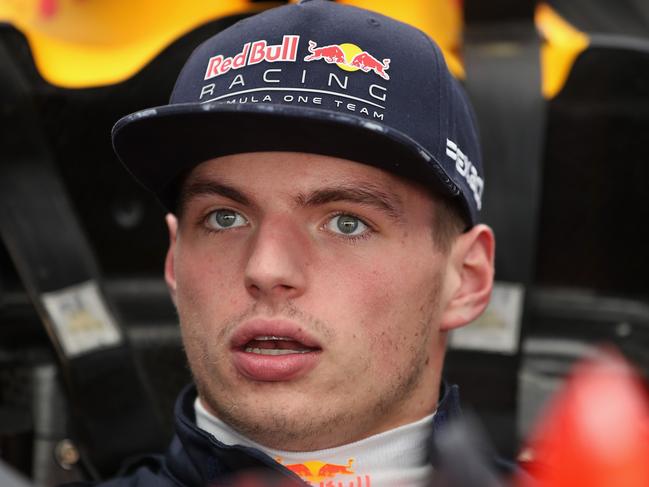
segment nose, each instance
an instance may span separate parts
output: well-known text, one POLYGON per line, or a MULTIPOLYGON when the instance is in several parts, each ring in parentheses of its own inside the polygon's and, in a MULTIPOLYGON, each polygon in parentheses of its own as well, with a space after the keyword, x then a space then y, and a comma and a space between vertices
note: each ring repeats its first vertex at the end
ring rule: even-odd
POLYGON ((308 241, 294 222, 288 216, 265 221, 257 230, 251 246, 249 257, 245 269, 245 285, 249 294, 256 299, 267 301, 269 305, 276 304, 299 297, 304 293, 307 281, 306 268, 308 249, 308 241))

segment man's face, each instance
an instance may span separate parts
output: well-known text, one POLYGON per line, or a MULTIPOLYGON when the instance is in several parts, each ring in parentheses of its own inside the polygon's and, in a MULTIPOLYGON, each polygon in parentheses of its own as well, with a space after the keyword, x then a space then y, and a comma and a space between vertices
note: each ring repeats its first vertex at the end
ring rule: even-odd
POLYGON ((439 320, 448 299, 446 276, 449 258, 438 250, 433 240, 434 202, 425 189, 375 168, 342 159, 302 153, 255 153, 228 156, 205 162, 192 171, 183 187, 184 210, 175 233, 173 217, 170 221, 172 240, 167 263, 167 278, 178 309, 186 351, 202 401, 217 416, 262 445, 287 450, 315 450, 351 442, 423 417, 435 410, 444 343, 439 320))

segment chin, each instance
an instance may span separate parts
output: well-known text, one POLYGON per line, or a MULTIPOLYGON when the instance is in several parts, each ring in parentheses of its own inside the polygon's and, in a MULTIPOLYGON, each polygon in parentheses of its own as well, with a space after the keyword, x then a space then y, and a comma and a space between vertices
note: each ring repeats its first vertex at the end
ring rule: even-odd
POLYGON ((288 390, 278 391, 272 387, 256 388, 256 393, 232 394, 222 393, 217 398, 201 393, 201 396, 215 415, 248 438, 264 446, 287 451, 307 451, 325 448, 345 443, 345 439, 331 437, 331 432, 348 428, 342 425, 357 424, 342 400, 339 408, 321 395, 312 395, 296 393, 288 390))

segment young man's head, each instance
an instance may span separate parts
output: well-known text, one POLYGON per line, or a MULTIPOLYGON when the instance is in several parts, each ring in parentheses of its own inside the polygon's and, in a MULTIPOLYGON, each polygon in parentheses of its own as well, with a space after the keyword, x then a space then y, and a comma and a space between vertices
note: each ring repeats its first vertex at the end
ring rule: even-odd
POLYGON ((178 310, 185 347, 202 403, 215 415, 260 444, 283 450, 306 451, 341 445, 420 419, 436 410, 447 331, 475 320, 487 304, 492 286, 494 241, 490 228, 477 223, 483 185, 475 125, 463 92, 447 71, 438 48, 418 30, 376 14, 319 0, 276 9, 242 22, 207 41, 194 52, 179 77, 170 105, 137 113, 120 121, 113 132, 116 150, 129 169, 173 211, 166 217, 171 237, 164 273, 178 310))

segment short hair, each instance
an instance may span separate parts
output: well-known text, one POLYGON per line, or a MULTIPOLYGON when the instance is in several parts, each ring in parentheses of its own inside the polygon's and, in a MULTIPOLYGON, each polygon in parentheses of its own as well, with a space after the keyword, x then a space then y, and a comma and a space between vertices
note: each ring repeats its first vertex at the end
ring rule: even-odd
POLYGON ((439 251, 444 254, 448 254, 451 248, 453 243, 458 236, 468 230, 471 226, 467 222, 466 212, 462 210, 458 201, 434 192, 433 199, 435 206, 432 229, 433 233, 433 241, 439 251))

